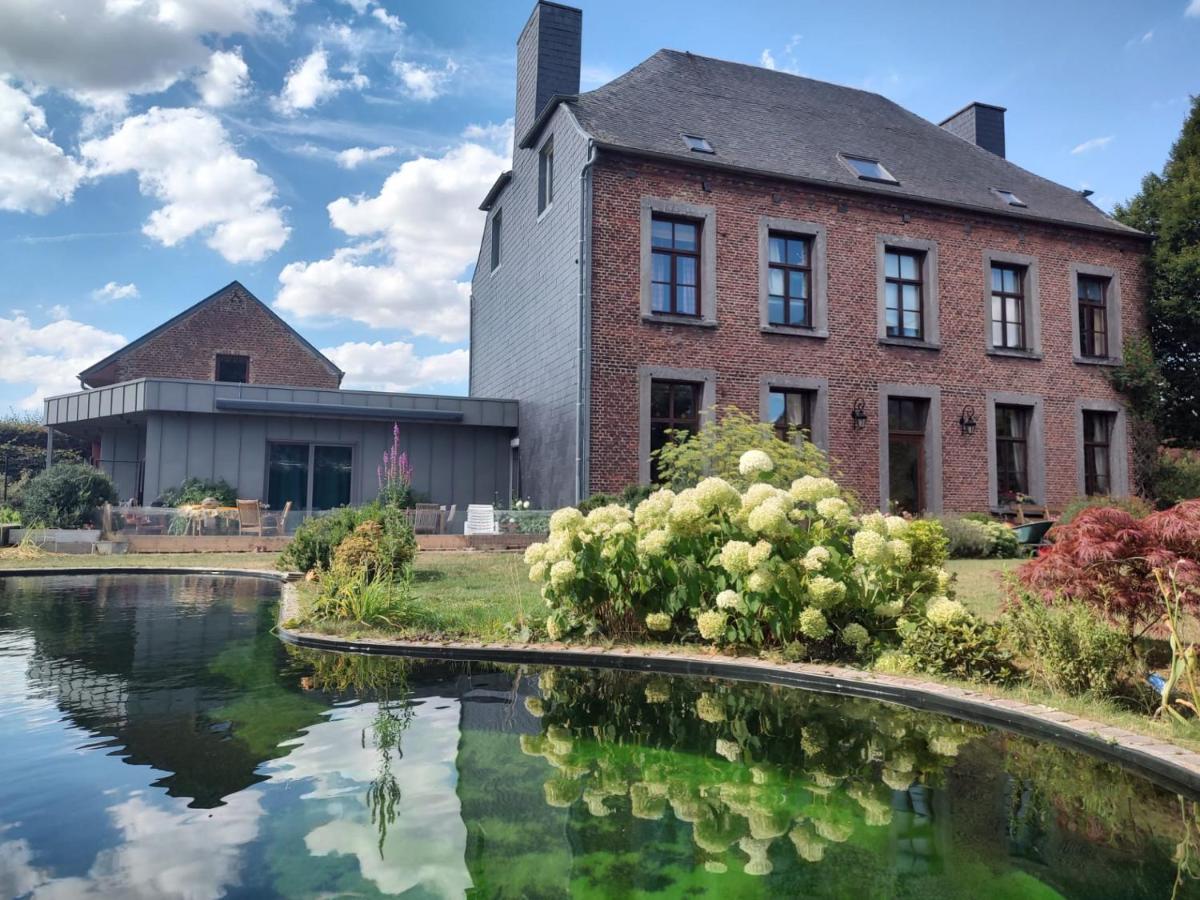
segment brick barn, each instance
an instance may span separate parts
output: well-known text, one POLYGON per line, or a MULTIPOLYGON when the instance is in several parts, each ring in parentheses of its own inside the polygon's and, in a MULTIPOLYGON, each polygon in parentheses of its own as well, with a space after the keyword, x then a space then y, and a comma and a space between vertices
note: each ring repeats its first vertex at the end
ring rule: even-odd
POLYGON ((519 39, 513 164, 482 201, 487 218, 471 294, 471 393, 515 398, 521 403, 520 472, 522 493, 549 507, 653 478, 651 455, 668 428, 696 429, 716 408, 732 404, 785 428, 798 427, 834 457, 846 483, 869 504, 920 512, 1002 510, 1020 493, 1057 509, 1081 493, 1127 493, 1130 457, 1124 407, 1105 376, 1121 362, 1123 342, 1143 331, 1145 235, 1116 222, 1078 192, 1032 174, 1005 159, 1005 109, 973 102, 937 125, 876 94, 755 67, 664 49, 600 89, 579 93, 582 14, 577 9, 539 1, 519 39))

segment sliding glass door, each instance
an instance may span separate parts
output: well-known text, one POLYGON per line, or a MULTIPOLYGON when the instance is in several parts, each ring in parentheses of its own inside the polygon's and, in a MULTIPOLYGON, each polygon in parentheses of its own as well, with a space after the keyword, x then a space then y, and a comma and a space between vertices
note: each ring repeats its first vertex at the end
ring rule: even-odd
POLYGON ((325 510, 347 505, 351 502, 353 448, 349 446, 299 443, 270 443, 268 447, 267 502, 273 510, 280 510, 290 501, 294 510, 325 510))

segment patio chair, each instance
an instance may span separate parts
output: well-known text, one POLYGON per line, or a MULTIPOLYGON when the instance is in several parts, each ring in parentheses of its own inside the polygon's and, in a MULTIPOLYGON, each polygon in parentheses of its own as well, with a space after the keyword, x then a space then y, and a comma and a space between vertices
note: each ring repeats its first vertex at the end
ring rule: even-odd
POLYGON ((432 534, 437 533, 441 512, 437 504, 417 504, 414 512, 413 525, 414 532, 418 534, 432 534))
POLYGON ((448 527, 455 519, 457 508, 456 504, 451 504, 448 509, 448 510, 443 506, 444 517, 441 523, 441 531, 444 533, 448 527))
POLYGON ((467 516, 464 528, 464 534, 468 535, 475 534, 498 534, 498 525, 495 514, 495 508, 491 505, 469 505, 467 509, 467 516))
POLYGON ((238 514, 238 532, 245 535, 264 536, 264 526, 260 501, 254 500, 237 499, 236 503, 238 514))
POLYGON ((265 533, 269 531, 277 536, 282 536, 286 534, 287 522, 292 506, 292 501, 288 500, 280 513, 270 513, 262 516, 262 525, 265 533))

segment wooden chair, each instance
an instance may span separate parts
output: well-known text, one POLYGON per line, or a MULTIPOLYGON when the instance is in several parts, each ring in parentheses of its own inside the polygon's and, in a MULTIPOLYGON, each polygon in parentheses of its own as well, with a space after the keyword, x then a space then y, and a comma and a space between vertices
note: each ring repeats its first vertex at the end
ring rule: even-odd
POLYGON ((286 534, 287 524, 288 518, 293 504, 291 500, 288 500, 280 513, 270 513, 262 516, 262 522, 265 534, 267 530, 278 536, 282 536, 286 534))
POLYGON ((236 503, 238 514, 238 527, 239 534, 263 536, 264 532, 264 526, 260 501, 237 499, 236 503))
POLYGON ((414 510, 413 529, 416 534, 432 534, 437 533, 442 511, 437 504, 418 504, 414 510))

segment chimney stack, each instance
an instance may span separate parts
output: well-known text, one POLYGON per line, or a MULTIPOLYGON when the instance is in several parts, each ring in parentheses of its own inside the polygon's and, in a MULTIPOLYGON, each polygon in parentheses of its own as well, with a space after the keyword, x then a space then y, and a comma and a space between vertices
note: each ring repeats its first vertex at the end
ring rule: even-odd
POLYGON ((545 0, 538 0, 517 42, 517 86, 515 124, 515 137, 518 144, 554 95, 577 95, 580 85, 582 10, 545 0))
POLYGON ((1005 158, 1005 127, 1004 122, 1005 108, 978 102, 973 102, 941 122, 940 126, 968 141, 1002 158, 1005 158))

